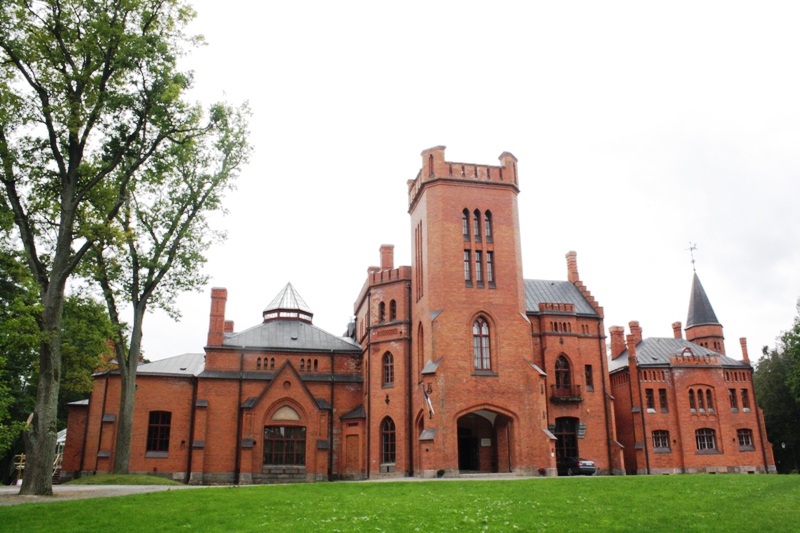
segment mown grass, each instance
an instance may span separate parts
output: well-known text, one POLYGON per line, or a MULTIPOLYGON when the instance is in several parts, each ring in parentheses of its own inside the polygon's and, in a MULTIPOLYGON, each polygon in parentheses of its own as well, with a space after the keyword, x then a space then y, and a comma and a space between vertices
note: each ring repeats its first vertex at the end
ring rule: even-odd
POLYGON ((195 531, 208 532, 351 532, 521 531, 556 532, 577 531, 648 532, 765 531, 776 532, 800 530, 800 476, 689 475, 615 478, 536 479, 505 481, 448 481, 372 483, 334 483, 183 490, 114 498, 29 504, 0 508, 0 531, 53 532, 61 533, 91 531, 136 532, 157 529, 159 533, 195 531))
POLYGON ((181 483, 165 478, 157 476, 133 474, 129 475, 111 474, 105 474, 101 475, 89 476, 73 480, 67 483, 70 485, 181 485, 181 483))

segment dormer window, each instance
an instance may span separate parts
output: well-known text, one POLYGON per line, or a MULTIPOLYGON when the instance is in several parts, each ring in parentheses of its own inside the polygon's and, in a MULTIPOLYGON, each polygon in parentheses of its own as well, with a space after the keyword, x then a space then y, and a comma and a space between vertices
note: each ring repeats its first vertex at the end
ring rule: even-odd
POLYGON ((684 357, 693 357, 694 355, 690 347, 685 347, 681 354, 684 357))

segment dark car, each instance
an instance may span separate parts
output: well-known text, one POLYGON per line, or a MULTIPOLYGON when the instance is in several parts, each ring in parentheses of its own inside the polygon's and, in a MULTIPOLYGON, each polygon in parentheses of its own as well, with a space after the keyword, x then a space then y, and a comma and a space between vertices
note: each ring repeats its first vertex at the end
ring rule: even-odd
POLYGON ((571 476, 576 475, 593 475, 596 471, 595 463, 592 461, 577 457, 567 457, 557 460, 557 470, 559 476, 567 475, 571 476))

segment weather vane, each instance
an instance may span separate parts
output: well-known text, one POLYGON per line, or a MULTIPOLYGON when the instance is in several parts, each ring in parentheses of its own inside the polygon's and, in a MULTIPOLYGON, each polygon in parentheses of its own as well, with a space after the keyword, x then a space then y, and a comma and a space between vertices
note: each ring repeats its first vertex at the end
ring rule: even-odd
POLYGON ((693 256, 693 251, 697 250, 697 245, 690 242, 689 243, 690 245, 688 249, 688 251, 690 251, 691 260, 693 268, 693 271, 696 272, 695 264, 695 260, 693 256))

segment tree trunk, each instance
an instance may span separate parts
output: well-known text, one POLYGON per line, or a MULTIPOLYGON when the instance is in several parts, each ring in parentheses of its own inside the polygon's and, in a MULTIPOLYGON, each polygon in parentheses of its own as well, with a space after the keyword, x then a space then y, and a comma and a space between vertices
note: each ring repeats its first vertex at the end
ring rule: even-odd
POLYGON ((44 299, 44 309, 41 328, 44 337, 40 346, 39 373, 36 401, 31 423, 27 431, 23 432, 26 452, 25 469, 23 473, 23 480, 20 495, 52 495, 52 478, 57 436, 57 412, 61 370, 61 327, 63 304, 63 289, 56 294, 46 293, 44 299))
MULTIPOLYGON (((136 373, 141 352, 142 324, 144 313, 144 305, 140 305, 134 308, 134 315, 129 348, 127 357, 122 360, 118 359, 121 378, 121 391, 114 459, 114 474, 128 474, 129 472, 133 419, 136 385, 136 373)), ((118 354, 125 351, 120 348, 118 354)))

